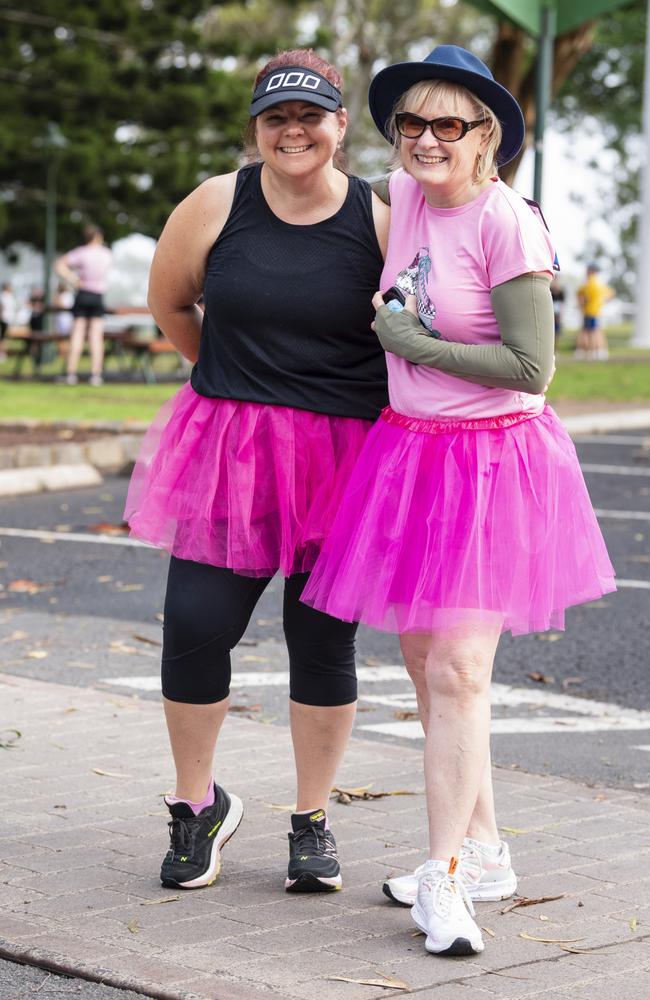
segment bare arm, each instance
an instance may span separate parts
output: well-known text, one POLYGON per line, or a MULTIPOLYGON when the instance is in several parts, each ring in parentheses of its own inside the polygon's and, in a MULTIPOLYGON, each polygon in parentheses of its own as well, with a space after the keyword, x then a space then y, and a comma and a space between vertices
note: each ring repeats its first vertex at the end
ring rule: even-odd
POLYGON ((78 275, 67 263, 65 254, 56 260, 54 266, 55 273, 74 288, 79 288, 80 280, 78 275))
POLYGON ((153 260, 149 277, 148 304, 156 323, 179 352, 192 362, 197 361, 203 314, 197 303, 202 293, 207 259, 210 249, 221 232, 231 208, 236 182, 236 172, 209 179, 190 194, 171 214, 160 237, 153 260))
POLYGON ((492 289, 491 299, 502 343, 494 345, 461 344, 431 337, 413 314, 406 309, 395 314, 381 304, 381 296, 373 298, 373 304, 379 305, 376 320, 376 331, 384 349, 414 363, 426 365, 476 384, 536 394, 544 391, 553 372, 554 356, 554 323, 549 274, 522 275, 492 289))

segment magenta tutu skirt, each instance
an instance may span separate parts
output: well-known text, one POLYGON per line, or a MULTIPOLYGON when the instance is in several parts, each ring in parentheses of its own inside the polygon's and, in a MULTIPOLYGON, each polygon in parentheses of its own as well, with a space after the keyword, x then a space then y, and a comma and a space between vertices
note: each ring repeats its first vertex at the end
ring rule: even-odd
POLYGON ((278 569, 287 575, 311 570, 334 515, 371 423, 360 419, 330 416, 291 408, 199 396, 188 383, 162 408, 146 434, 131 480, 124 513, 133 535, 163 548, 179 558, 225 567, 246 576, 272 576, 278 569))
POLYGON ((400 415, 388 407, 370 431, 330 532, 303 594, 305 603, 343 620, 360 621, 379 629, 400 632, 445 629, 478 619, 516 634, 564 628, 564 609, 615 590, 614 575, 571 440, 550 407, 531 419, 522 414, 455 423, 421 420, 400 415))

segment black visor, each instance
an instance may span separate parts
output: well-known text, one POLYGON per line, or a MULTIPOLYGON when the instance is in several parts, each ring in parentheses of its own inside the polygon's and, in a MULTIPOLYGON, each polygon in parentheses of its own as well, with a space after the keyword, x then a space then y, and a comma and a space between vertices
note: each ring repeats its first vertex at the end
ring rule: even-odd
POLYGON ((249 109, 250 114, 253 118, 268 108, 286 101, 305 101, 319 106, 329 111, 333 111, 342 106, 342 96, 340 91, 318 73, 301 67, 283 67, 266 76, 255 89, 249 109))

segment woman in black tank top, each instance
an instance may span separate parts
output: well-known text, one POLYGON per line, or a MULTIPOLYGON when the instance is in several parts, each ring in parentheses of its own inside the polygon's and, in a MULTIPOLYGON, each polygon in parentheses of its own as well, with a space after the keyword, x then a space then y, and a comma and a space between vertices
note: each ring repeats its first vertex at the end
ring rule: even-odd
POLYGON ((389 213, 365 182, 341 172, 336 163, 347 125, 338 72, 310 51, 298 50, 277 56, 257 75, 248 136, 258 144, 259 160, 239 171, 207 180, 175 209, 163 231, 152 266, 149 303, 158 324, 177 349, 194 364, 191 380, 161 412, 147 435, 131 482, 125 515, 134 534, 171 552, 165 609, 162 679, 165 710, 177 775, 175 794, 169 798, 171 842, 160 873, 164 885, 188 889, 211 884, 220 871, 219 851, 241 822, 242 802, 213 782, 213 750, 228 707, 231 650, 237 644, 265 587, 278 569, 285 576, 284 623, 290 662, 290 715, 297 775, 297 811, 291 819, 289 868, 284 888, 291 891, 329 891, 341 888, 340 868, 326 814, 329 793, 352 726, 355 711, 354 626, 306 608, 299 599, 369 427, 387 401, 385 358, 372 330, 372 297, 379 284, 389 213))

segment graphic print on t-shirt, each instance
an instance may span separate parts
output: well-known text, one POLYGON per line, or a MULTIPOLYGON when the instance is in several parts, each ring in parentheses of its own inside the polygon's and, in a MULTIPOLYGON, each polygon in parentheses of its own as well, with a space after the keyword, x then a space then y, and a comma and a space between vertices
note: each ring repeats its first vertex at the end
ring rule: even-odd
POLYGON ((431 259, 429 247, 421 247, 409 266, 398 273, 395 283, 405 293, 415 295, 417 300, 417 309, 419 318, 432 337, 441 338, 441 333, 433 328, 433 321, 436 316, 436 308, 429 295, 428 288, 428 276, 431 269, 431 259))

